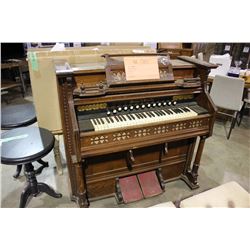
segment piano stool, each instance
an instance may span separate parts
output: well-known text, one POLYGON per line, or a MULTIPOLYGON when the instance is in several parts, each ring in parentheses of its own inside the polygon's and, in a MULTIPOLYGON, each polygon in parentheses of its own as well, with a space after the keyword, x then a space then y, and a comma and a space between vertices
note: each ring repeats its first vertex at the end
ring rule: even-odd
POLYGON ((43 192, 55 198, 61 198, 62 194, 55 192, 51 187, 44 183, 38 183, 36 178, 36 174, 41 173, 43 169, 43 166, 35 171, 32 162, 37 161, 46 156, 54 147, 55 139, 52 133, 48 130, 43 128, 33 127, 23 127, 10 130, 6 132, 2 133, 1 144, 0 146, 1 150, 1 163, 8 165, 24 165, 25 173, 27 184, 24 189, 21 195, 19 208, 24 208, 26 204, 31 198, 36 196, 43 192))
MULTIPOLYGON (((32 102, 31 102, 26 103, 13 105, 8 105, 2 108, 1 111, 1 129, 4 130, 8 130, 21 127, 25 127, 34 124, 37 120, 35 108, 32 102)), ((57 165, 57 170, 58 174, 62 175, 62 166, 59 145, 59 139, 55 137, 54 151, 54 155, 57 165)), ((22 169, 22 165, 18 165, 15 173, 13 176, 14 178, 18 178, 20 174, 22 169)), ((47 167, 49 163, 42 161, 44 160, 39 159, 38 161, 43 167, 47 167)), ((38 171, 37 174, 39 173, 38 171)))

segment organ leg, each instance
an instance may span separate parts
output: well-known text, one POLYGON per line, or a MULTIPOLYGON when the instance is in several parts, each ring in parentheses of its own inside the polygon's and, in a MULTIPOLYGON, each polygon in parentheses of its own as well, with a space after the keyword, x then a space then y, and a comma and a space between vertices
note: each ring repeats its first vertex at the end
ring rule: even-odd
POLYGON ((201 136, 196 155, 192 169, 188 170, 182 177, 181 179, 186 182, 187 185, 192 189, 194 189, 199 188, 199 184, 197 178, 198 180, 198 171, 200 164, 201 157, 203 150, 205 142, 206 136, 201 136))
POLYGON ((89 207, 89 202, 86 189, 85 173, 84 168, 85 170, 85 164, 82 164, 82 165, 78 163, 75 167, 76 169, 77 188, 77 202, 80 208, 84 208, 89 207))
POLYGON ((60 175, 64 174, 63 173, 63 170, 61 156, 60 151, 59 140, 59 136, 57 136, 59 135, 55 136, 54 153, 54 158, 56 162, 57 173, 60 175))

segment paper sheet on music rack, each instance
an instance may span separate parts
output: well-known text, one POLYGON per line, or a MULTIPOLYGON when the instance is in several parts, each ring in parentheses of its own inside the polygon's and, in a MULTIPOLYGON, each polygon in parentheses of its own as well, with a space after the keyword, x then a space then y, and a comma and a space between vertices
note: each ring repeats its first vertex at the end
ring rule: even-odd
POLYGON ((133 57, 124 57, 124 61, 126 76, 126 80, 128 81, 137 80, 158 79, 160 78, 159 72, 158 61, 156 56, 134 56, 136 57, 131 56, 133 57))

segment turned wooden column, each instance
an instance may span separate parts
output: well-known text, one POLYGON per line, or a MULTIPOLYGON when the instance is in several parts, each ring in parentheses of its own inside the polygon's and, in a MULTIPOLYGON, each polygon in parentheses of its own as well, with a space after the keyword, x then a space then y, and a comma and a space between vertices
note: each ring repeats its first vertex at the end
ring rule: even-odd
POLYGON ((63 173, 63 170, 60 151, 59 139, 59 135, 55 135, 54 153, 54 157, 56 164, 57 173, 60 175, 64 174, 63 173))
POLYGON ((196 155, 194 162, 193 167, 191 171, 191 174, 193 178, 193 184, 195 185, 199 185, 197 180, 198 176, 198 171, 200 164, 200 162, 204 146, 206 137, 204 136, 202 136, 200 140, 196 155))
POLYGON ((191 189, 199 188, 198 177, 198 171, 200 164, 200 162, 204 146, 206 138, 206 136, 201 136, 198 147, 194 162, 192 168, 185 173, 182 177, 181 179, 186 182, 191 189))
POLYGON ((84 164, 76 163, 78 164, 75 164, 76 175, 77 187, 77 202, 79 206, 79 207, 84 208, 82 207, 87 207, 89 206, 89 202, 88 200, 86 187, 85 178, 84 164))

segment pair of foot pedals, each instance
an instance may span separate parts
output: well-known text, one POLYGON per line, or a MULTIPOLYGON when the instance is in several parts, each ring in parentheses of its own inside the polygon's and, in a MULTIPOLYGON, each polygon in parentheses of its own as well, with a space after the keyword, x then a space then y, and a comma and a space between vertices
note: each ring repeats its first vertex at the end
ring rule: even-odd
POLYGON ((116 194, 118 202, 119 203, 128 203, 141 200, 147 198, 155 196, 161 194, 164 190, 164 184, 163 179, 160 172, 160 169, 156 169, 158 170, 143 173, 126 177, 120 178, 117 179, 116 186, 116 194))

